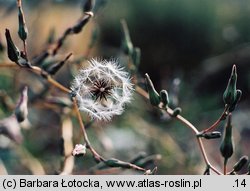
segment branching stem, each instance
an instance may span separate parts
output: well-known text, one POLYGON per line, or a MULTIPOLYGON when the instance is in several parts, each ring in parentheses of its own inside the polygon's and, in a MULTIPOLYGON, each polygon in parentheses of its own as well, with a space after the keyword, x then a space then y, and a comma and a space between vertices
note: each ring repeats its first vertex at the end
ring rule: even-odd
MULTIPOLYGON (((209 161, 206 153, 204 147, 201 137, 198 137, 197 135, 197 140, 201 153, 206 164, 206 165, 210 166, 211 170, 213 170, 216 174, 221 175, 222 173, 215 168, 215 167, 211 165, 209 161)), ((182 116, 181 115, 177 115, 176 118, 178 120, 193 131, 196 136, 197 134, 198 136, 199 132, 195 126, 182 116)), ((140 87, 138 86, 135 87, 136 92, 144 97, 144 98, 149 99, 148 93, 140 87)), ((167 107, 168 108, 159 108, 162 109, 166 112, 171 116, 173 116, 173 110, 171 108, 167 107)))

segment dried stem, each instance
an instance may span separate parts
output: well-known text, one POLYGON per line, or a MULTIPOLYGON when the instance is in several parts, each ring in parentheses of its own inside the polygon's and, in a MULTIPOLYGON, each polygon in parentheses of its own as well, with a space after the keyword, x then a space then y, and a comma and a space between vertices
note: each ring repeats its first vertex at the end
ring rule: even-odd
POLYGON ((21 0, 17 0, 17 3, 18 7, 21 7, 21 2, 22 4, 21 0))
POLYGON ((61 37, 59 37, 57 41, 51 46, 51 48, 46 49, 38 56, 31 62, 35 65, 41 62, 47 58, 48 56, 52 55, 56 55, 57 53, 64 43, 68 36, 79 33, 83 28, 89 21, 92 16, 93 18, 93 13, 91 12, 86 12, 82 18, 74 25, 73 26, 66 29, 61 37))
POLYGON ((74 158, 71 154, 71 153, 73 149, 73 125, 71 120, 68 115, 62 122, 62 126, 61 128, 63 141, 64 143, 63 148, 64 146, 64 161, 62 171, 60 174, 61 175, 67 175, 72 174, 72 173, 74 166, 74 158))
POLYGON ((81 117, 81 115, 78 108, 77 102, 75 98, 73 98, 74 109, 77 115, 77 117, 79 124, 80 125, 84 140, 86 144, 86 147, 89 149, 96 161, 100 162, 104 162, 106 160, 101 156, 99 155, 91 145, 90 141, 89 141, 87 133, 81 117))
MULTIPOLYGON (((206 164, 207 165, 217 174, 221 175, 222 173, 218 171, 215 167, 211 165, 209 161, 206 153, 204 147, 203 143, 201 139, 201 137, 197 137, 197 140, 201 153, 206 164)), ((178 120, 193 131, 196 136, 197 134, 198 136, 199 132, 195 126, 182 116, 181 115, 177 115, 176 118, 178 120)), ((144 98, 149 99, 148 93, 140 87, 138 86, 135 87, 136 92, 144 97, 144 98)), ((173 116, 173 110, 170 108, 165 108, 164 111, 168 113, 171 116, 173 116)), ((160 109, 162 109, 161 107, 160 109)))
MULTIPOLYGON (((85 126, 84 125, 82 120, 81 115, 78 108, 77 102, 75 98, 73 98, 74 109, 76 113, 78 121, 80 125, 84 139, 86 146, 86 148, 88 148, 92 154, 94 158, 97 162, 104 162, 107 166, 108 164, 106 162, 110 161, 106 159, 99 154, 98 153, 91 145, 90 141, 89 141, 85 126)), ((115 159, 113 160, 117 160, 121 166, 112 166, 111 164, 111 167, 115 167, 128 168, 136 170, 145 172, 147 170, 143 168, 131 163, 122 161, 115 159)))
POLYGON ((227 173, 227 163, 228 159, 226 157, 224 160, 223 171, 225 176, 227 173))
POLYGON ((1 63, 0 64, 0 68, 19 68, 21 67, 16 64, 9 62, 3 62, 1 63))
POLYGON ((28 60, 27 46, 27 44, 26 40, 23 40, 23 44, 24 52, 26 60, 28 60))
POLYGON ((23 68, 28 69, 34 73, 43 77, 52 85, 56 87, 62 91, 66 93, 70 93, 71 92, 70 89, 67 88, 55 80, 47 73, 39 67, 35 66, 31 66, 31 68, 21 67, 13 63, 0 63, 0 69, 1 67, 4 68, 23 68))

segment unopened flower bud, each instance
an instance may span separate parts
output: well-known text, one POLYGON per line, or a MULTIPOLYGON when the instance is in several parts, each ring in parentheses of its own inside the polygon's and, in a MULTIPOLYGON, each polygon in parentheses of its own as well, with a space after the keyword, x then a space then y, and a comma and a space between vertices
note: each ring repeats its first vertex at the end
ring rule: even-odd
POLYGON ((168 92, 165 90, 161 90, 160 95, 160 97, 164 107, 167 107, 169 103, 169 99, 168 92))
POLYGON ((5 33, 7 44, 7 48, 8 56, 10 60, 16 63, 18 63, 18 60, 20 56, 20 52, 18 48, 15 45, 12 40, 10 33, 8 29, 6 29, 5 33))
POLYGON ((240 171, 243 167, 248 161, 248 157, 246 156, 242 156, 239 161, 235 164, 233 168, 235 172, 236 172, 240 171))
POLYGON ((238 102, 239 102, 242 95, 242 91, 240 90, 236 90, 236 98, 233 104, 231 106, 230 104, 229 111, 230 112, 234 111, 235 107, 236 107, 238 102))
POLYGON ((181 112, 183 110, 179 107, 178 107, 174 109, 173 112, 172 117, 177 117, 177 114, 178 116, 181 112))
POLYGON ((18 14, 19 26, 18 33, 21 40, 25 41, 27 39, 28 31, 25 21, 23 11, 21 5, 22 4, 19 4, 18 9, 18 14))
POLYGON ((64 60, 63 60, 59 62, 54 64, 46 69, 47 72, 52 75, 56 74, 63 65, 65 64, 67 60, 71 57, 72 53, 69 53, 64 60))
POLYGON ((236 88, 237 78, 236 65, 233 65, 232 72, 228 82, 228 84, 225 91, 224 92, 223 97, 224 103, 230 105, 230 106, 235 102, 237 95, 236 88))
POLYGON ((220 138, 221 137, 221 133, 217 131, 213 131, 215 132, 210 132, 204 133, 198 136, 203 137, 206 139, 213 139, 220 138))
POLYGON ((160 97, 158 93, 155 89, 153 84, 148 74, 146 73, 145 75, 146 79, 145 77, 147 88, 148 90, 150 103, 154 106, 158 106, 159 105, 161 101, 160 97))
POLYGON ((232 116, 233 115, 229 114, 227 123, 224 129, 224 137, 220 147, 220 151, 222 155, 225 159, 226 160, 231 157, 234 151, 234 146, 232 136, 232 127, 231 120, 232 116))
POLYGON ((70 29, 70 33, 77 34, 81 32, 83 28, 88 22, 93 15, 92 11, 91 13, 90 11, 89 14, 84 15, 84 17, 75 25, 70 29))

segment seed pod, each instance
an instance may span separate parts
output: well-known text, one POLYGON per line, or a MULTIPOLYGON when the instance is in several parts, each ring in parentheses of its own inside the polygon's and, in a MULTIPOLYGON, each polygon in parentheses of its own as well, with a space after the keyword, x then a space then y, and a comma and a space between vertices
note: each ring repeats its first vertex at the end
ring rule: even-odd
POLYGON ((27 39, 28 31, 25 21, 25 20, 21 4, 20 2, 18 5, 18 17, 19 25, 18 34, 21 40, 25 41, 27 39))
POLYGON ((69 33, 72 33, 77 34, 81 32, 83 28, 88 22, 93 15, 94 14, 90 12, 90 14, 86 15, 88 14, 84 15, 84 16, 80 21, 69 30, 69 33))
POLYGON ((225 159, 226 162, 232 155, 234 151, 234 146, 232 136, 232 127, 231 120, 232 116, 233 115, 229 114, 227 123, 224 129, 224 137, 220 147, 220 151, 222 155, 225 159))
POLYGON ((156 91, 152 82, 148 74, 146 73, 145 75, 146 79, 145 77, 147 88, 148 90, 150 103, 154 106, 158 106, 159 105, 161 100, 159 95, 157 91, 156 91))
POLYGON ((225 91, 224 92, 223 97, 224 103, 229 105, 230 106, 235 102, 237 95, 236 88, 237 78, 236 65, 233 65, 232 72, 228 82, 228 84, 225 91))
POLYGON ((240 171, 243 167, 248 161, 248 157, 246 156, 242 156, 239 160, 234 166, 233 168, 235 172, 236 172, 240 171))
POLYGON ((240 90, 236 90, 236 98, 233 104, 231 106, 230 104, 229 111, 230 112, 234 111, 234 110, 236 107, 238 103, 239 102, 242 95, 242 91, 240 90))
POLYGON ((7 44, 7 48, 8 56, 10 60, 16 63, 18 63, 18 60, 20 56, 20 52, 18 48, 15 45, 12 40, 10 33, 8 29, 6 29, 5 33, 7 44))
POLYGON ((179 107, 178 107, 174 109, 173 112, 172 117, 177 117, 177 114, 178 116, 181 112, 183 110, 179 107))
POLYGON ((201 133, 201 137, 204 137, 206 139, 213 139, 220 138, 221 137, 221 133, 217 131, 213 131, 215 132, 210 132, 202 134, 201 133))
POLYGON ((169 103, 169 99, 168 92, 165 90, 161 90, 160 94, 161 100, 163 104, 164 107, 167 107, 169 103))

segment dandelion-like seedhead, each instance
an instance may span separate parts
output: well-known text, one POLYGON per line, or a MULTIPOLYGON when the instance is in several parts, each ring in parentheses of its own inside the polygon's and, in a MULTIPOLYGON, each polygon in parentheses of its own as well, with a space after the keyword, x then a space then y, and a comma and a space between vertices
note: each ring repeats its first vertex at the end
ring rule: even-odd
POLYGON ((133 87, 128 73, 124 71, 122 67, 119 66, 117 62, 113 60, 109 61, 105 60, 101 61, 95 60, 97 59, 93 59, 88 62, 89 66, 80 70, 79 74, 75 78, 72 84, 71 88, 72 92, 75 96, 78 102, 79 109, 88 113, 92 118, 100 120, 109 120, 115 115, 119 115, 123 112, 125 104, 131 101, 133 87))

